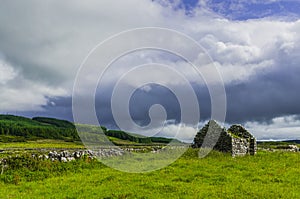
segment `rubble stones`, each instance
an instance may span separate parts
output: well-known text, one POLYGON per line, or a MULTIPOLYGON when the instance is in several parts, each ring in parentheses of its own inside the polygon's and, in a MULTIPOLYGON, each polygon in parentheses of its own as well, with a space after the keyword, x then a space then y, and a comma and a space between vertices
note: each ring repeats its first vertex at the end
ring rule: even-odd
MULTIPOLYGON (((120 156, 124 155, 124 151, 120 149, 103 149, 95 151, 87 150, 74 151, 72 152, 64 150, 59 152, 55 151, 49 151, 48 153, 44 154, 31 154, 31 158, 37 159, 40 160, 48 160, 53 161, 68 162, 73 161, 77 159, 84 158, 89 158, 91 159, 103 157, 107 157, 120 156)), ((0 159, 0 165, 6 165, 6 159, 4 159, 6 158, 0 159)))
POLYGON ((298 152, 299 151, 299 147, 296 145, 282 145, 284 146, 280 145, 275 148, 277 149, 284 150, 294 152, 298 152))
POLYGON ((297 152, 299 151, 299 147, 295 145, 288 145, 290 150, 290 151, 297 152))

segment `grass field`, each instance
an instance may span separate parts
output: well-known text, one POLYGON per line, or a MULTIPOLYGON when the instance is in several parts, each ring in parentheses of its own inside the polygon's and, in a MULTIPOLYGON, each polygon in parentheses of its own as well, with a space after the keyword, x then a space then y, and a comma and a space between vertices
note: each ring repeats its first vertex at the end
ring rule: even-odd
MULTIPOLYGON (((39 180, 33 179, 25 175, 19 176, 17 183, 6 183, 0 180, 0 198, 300 198, 300 164, 300 154, 289 152, 265 152, 261 151, 255 156, 249 156, 232 158, 231 155, 214 152, 202 159, 198 159, 196 150, 190 149, 179 159, 167 167, 153 172, 138 174, 124 173, 107 167, 98 162, 88 162, 84 161, 76 163, 48 163, 57 165, 59 172, 54 171, 53 175, 43 178, 39 180)), ((35 171, 35 175, 43 176, 46 170, 35 171)))
MULTIPOLYGON (((51 148, 62 149, 76 149, 85 148, 85 146, 79 141, 70 141, 70 142, 62 140, 48 139, 35 139, 37 140, 30 141, 28 140, 20 142, 1 142, 0 140, 0 149, 9 149, 7 148, 16 149, 47 149, 51 148)), ((117 138, 108 136, 108 139, 114 144, 120 146, 129 146, 133 147, 138 146, 158 146, 167 145, 164 143, 153 143, 153 142, 148 144, 146 143, 141 143, 133 142, 128 140, 124 140, 117 138)))
POLYGON ((67 142, 62 140, 42 139, 40 140, 31 141, 21 142, 14 142, 6 143, 0 142, 0 149, 47 149, 51 148, 64 149, 78 149, 85 148, 83 144, 80 142, 67 142))

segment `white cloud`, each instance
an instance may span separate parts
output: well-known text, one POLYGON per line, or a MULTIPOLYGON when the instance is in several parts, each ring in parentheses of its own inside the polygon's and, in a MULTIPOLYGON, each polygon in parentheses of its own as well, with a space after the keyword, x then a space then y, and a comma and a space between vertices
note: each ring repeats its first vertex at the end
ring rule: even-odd
POLYGON ((17 80, 22 86, 16 88, 12 87, 1 88, 0 99, 1 97, 0 105, 0 109, 2 112, 15 111, 32 111, 43 110, 42 106, 48 104, 48 97, 52 97, 63 96, 67 93, 64 89, 60 88, 54 88, 48 87, 44 85, 35 85, 37 83, 22 79, 24 80, 17 80))
POLYGON ((2 84, 6 84, 8 81, 13 79, 17 76, 17 72, 15 70, 11 65, 3 60, 0 59, 0 85, 2 84))
POLYGON ((300 139, 300 119, 299 115, 287 115, 289 116, 284 116, 273 118, 270 123, 248 122, 245 124, 246 128, 255 135, 258 140, 266 140, 270 139, 277 140, 300 139))
POLYGON ((196 134, 197 132, 197 128, 191 126, 187 126, 183 124, 170 124, 166 126, 162 129, 162 131, 157 135, 167 137, 174 138, 174 137, 179 140, 187 142, 191 142, 196 134), (179 128, 179 132, 178 130, 179 128))
MULTIPOLYGON (((168 16, 162 13, 157 17, 160 19, 159 23, 154 20, 149 24, 159 24, 165 27, 172 28, 182 31, 193 38, 201 44, 211 57, 221 74, 225 84, 230 84, 234 82, 245 82, 250 78, 260 73, 267 73, 280 65, 279 60, 297 57, 299 51, 296 50, 298 45, 300 36, 297 34, 300 21, 284 21, 277 19, 266 18, 244 21, 232 21, 216 17, 212 14, 208 13, 205 14, 201 11, 197 11, 194 17, 188 17, 179 12, 167 10, 168 16), (169 15, 176 19, 171 21, 169 15)), ((154 58, 146 55, 142 60, 139 58, 124 59, 119 63, 114 73, 117 76, 130 68, 128 65, 136 67, 136 63, 142 64, 142 62, 146 63, 153 62, 166 64, 177 68, 192 81, 200 77, 195 77, 192 70, 185 70, 192 67, 183 61, 171 61, 165 57, 155 57, 158 53, 154 54, 154 58)), ((180 43, 183 49, 189 50, 188 46, 184 45, 184 43, 180 43)), ((170 83, 174 83, 174 79, 165 78, 170 83)), ((150 74, 141 74, 140 78, 144 75, 150 74)), ((145 21, 145 25, 149 23, 145 21)))
POLYGON ((297 35, 294 29, 298 26, 299 21, 290 22, 271 19, 256 19, 258 20, 239 21, 219 20, 215 20, 211 22, 213 25, 203 27, 201 23, 198 24, 199 28, 195 27, 192 29, 198 29, 200 33, 205 33, 200 36, 196 36, 201 44, 205 47, 219 69, 226 84, 238 81, 247 81, 249 77, 254 76, 258 73, 271 71, 276 67, 278 67, 279 61, 284 57, 291 57, 299 52, 295 50, 295 43, 299 42, 299 35, 297 35), (287 51, 288 53, 284 55, 280 52, 283 50, 287 51))
POLYGON ((146 92, 152 91, 150 90, 152 89, 150 85, 144 85, 146 86, 142 86, 141 89, 142 90, 146 92))
POLYGON ((31 110, 29 111, 41 110, 43 105, 47 105, 48 101, 47 97, 54 97, 68 94, 66 90, 60 87, 56 88, 52 86, 47 85, 43 82, 33 81, 24 77, 21 72, 17 72, 12 65, 0 59, 0 90, 1 88, 0 97, 0 108, 1 112, 12 111, 26 111, 31 110))

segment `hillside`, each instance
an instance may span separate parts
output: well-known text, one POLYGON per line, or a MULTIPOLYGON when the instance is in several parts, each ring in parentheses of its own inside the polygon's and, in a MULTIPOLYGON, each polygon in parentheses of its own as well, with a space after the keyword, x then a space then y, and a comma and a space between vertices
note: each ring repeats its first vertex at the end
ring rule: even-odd
POLYGON ((71 128, 71 123, 67 121, 48 118, 37 118, 31 119, 24 117, 17 116, 11 115, 0 115, 0 141, 5 142, 13 141, 17 141, 34 140, 39 138, 50 139, 59 139, 72 141, 79 140, 79 137, 73 124, 71 128))
POLYGON ((68 128, 75 128, 75 125, 74 124, 70 122, 65 120, 61 120, 53 118, 39 117, 35 117, 31 119, 34 121, 38 121, 40 123, 48 124, 49 126, 49 124, 57 127, 68 128))
MULTIPOLYGON (((41 139, 53 139, 69 141, 80 141, 79 137, 74 124, 68 121, 64 120, 60 120, 55 118, 39 117, 35 117, 31 119, 25 117, 10 115, 0 115, 0 142, 18 142, 41 139)), ((138 136, 134 134, 118 130, 108 130, 104 127, 101 127, 105 135, 113 142, 118 145, 153 144, 166 144, 173 140, 168 138, 158 137, 148 137, 138 136)), ((100 138, 101 140, 101 136, 96 136, 97 129, 98 127, 86 125, 82 125, 83 131, 89 136, 94 136, 96 141, 100 138)), ((176 142, 180 143, 179 141, 176 142)))

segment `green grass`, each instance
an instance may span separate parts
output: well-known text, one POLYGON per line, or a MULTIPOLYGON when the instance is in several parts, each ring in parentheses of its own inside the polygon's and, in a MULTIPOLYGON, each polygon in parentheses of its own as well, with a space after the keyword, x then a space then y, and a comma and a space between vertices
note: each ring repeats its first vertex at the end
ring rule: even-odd
MULTIPOLYGON (((194 148, 187 152, 178 160, 167 167, 153 172, 138 174, 124 173, 107 167, 97 162, 85 163, 60 163, 64 169, 52 176, 43 180, 30 180, 30 178, 25 176, 18 177, 16 184, 0 182, 0 198, 252 198, 300 198, 300 177, 299 179, 300 169, 299 165, 300 159, 300 154, 289 152, 264 152, 260 151, 256 156, 249 156, 233 158, 229 155, 215 152, 202 159, 197 158, 197 152, 194 148), (78 167, 79 172, 73 170, 78 167), (69 164, 76 164, 74 165, 65 166, 69 164)), ((36 175, 43 175, 43 171, 35 171, 36 175)))
MULTIPOLYGON (((60 149, 81 149, 86 147, 80 142, 78 141, 72 141, 70 142, 62 140, 48 139, 36 139, 38 140, 33 140, 31 141, 27 140, 23 140, 20 142, 1 142, 0 140, 0 150, 3 149, 53 149, 51 148, 60 149)), ((166 144, 162 143, 151 143, 147 144, 134 142, 127 140, 123 140, 118 138, 112 137, 107 137, 108 139, 116 145, 121 146, 129 146, 133 148, 138 147, 145 147, 145 148, 158 145, 160 146, 166 144)), ((16 140, 16 136, 11 136, 12 137, 16 140)))
POLYGON ((134 142, 127 140, 123 140, 115 137, 111 137, 107 136, 110 141, 114 144, 118 146, 128 146, 132 147, 137 146, 145 146, 143 147, 150 146, 163 146, 167 144, 165 143, 159 142, 143 143, 134 142))
POLYGON ((68 142, 61 140, 41 139, 40 140, 32 141, 21 142, 1 143, 0 141, 0 149, 47 149, 51 148, 62 149, 78 149, 85 148, 82 144, 81 142, 68 142))
POLYGON ((128 140, 124 140, 114 137, 108 137, 110 141, 117 145, 121 146, 122 145, 134 146, 145 145, 145 144, 135 142, 128 140))
POLYGON ((258 147, 268 149, 276 149, 281 146, 296 145, 299 147, 300 147, 300 144, 292 141, 291 142, 277 141, 269 141, 264 142, 260 142, 258 143, 258 147))

